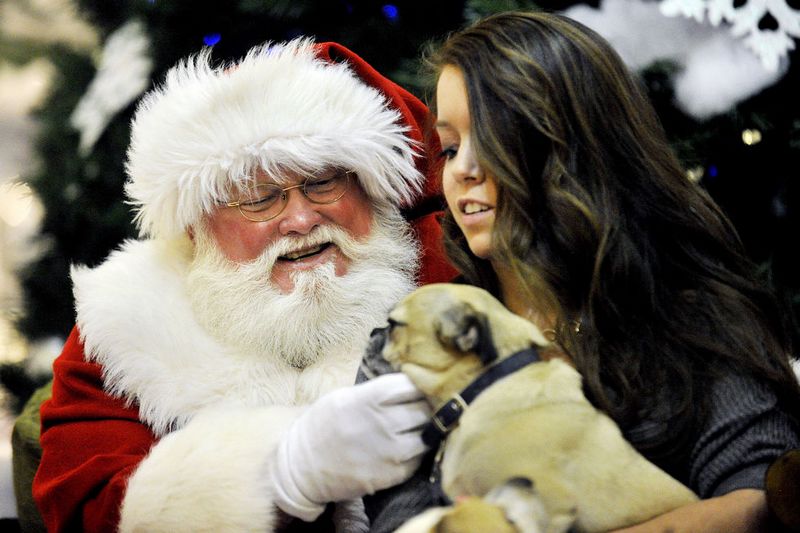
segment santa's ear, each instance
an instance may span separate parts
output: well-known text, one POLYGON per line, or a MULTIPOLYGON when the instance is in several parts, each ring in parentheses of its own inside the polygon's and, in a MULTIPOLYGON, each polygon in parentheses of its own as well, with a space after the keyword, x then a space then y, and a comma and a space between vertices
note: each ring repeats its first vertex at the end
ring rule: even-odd
POLYGON ((186 232, 191 242, 194 243, 195 241, 195 234, 194 227, 190 226, 186 229, 186 232))
POLYGON ((483 313, 476 311, 468 302, 458 302, 449 308, 436 318, 434 324, 438 340, 444 345, 463 353, 475 353, 485 365, 490 363, 497 359, 497 355, 492 338, 488 317, 483 313))

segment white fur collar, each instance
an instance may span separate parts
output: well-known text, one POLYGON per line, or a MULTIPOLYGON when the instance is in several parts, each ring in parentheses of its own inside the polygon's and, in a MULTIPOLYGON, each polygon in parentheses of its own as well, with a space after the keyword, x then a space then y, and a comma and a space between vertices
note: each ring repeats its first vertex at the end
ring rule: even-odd
POLYGON ((332 356, 301 371, 262 354, 242 354, 222 345, 204 331, 195 320, 186 293, 185 280, 193 248, 187 237, 174 240, 128 241, 97 268, 74 267, 72 271, 78 323, 87 358, 102 365, 106 391, 139 406, 140 417, 156 434, 161 435, 182 426, 198 412, 207 407, 229 404, 250 406, 267 405, 299 405, 309 403, 328 390, 353 383, 359 361, 354 357, 361 349, 332 356))

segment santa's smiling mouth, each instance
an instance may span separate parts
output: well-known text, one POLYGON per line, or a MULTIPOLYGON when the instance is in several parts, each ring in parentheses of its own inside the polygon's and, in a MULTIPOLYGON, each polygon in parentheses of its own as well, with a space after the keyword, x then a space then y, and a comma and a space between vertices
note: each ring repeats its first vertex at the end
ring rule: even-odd
POLYGON ((324 243, 311 247, 291 252, 279 257, 278 259, 284 261, 296 261, 320 254, 332 245, 329 241, 328 243, 324 243))

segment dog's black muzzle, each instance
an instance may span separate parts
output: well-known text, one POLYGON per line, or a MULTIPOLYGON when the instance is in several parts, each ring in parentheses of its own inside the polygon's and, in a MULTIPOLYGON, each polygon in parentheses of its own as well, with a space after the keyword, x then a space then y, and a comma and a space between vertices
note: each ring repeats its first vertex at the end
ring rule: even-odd
POLYGON ((356 382, 359 383, 387 373, 397 372, 384 358, 382 354, 384 347, 388 341, 390 326, 382 328, 376 328, 372 331, 363 357, 360 366, 356 382))

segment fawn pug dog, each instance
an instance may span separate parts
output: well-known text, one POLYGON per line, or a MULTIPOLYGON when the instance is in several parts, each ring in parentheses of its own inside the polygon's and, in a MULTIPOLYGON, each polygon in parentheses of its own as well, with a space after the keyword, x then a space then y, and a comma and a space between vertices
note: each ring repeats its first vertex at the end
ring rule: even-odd
MULTIPOLYGON (((397 369, 407 374, 439 413, 423 435, 433 443, 441 437, 441 488, 452 501, 473 501, 514 479, 532 480, 536 505, 544 511, 533 517, 528 525, 516 524, 520 531, 565 531, 600 532, 633 525, 698 499, 693 492, 640 455, 623 437, 616 423, 592 406, 583 394, 579 372, 559 358, 534 361, 537 347, 546 347, 549 343, 535 325, 512 313, 486 291, 468 285, 438 284, 421 287, 405 298, 390 313, 388 327, 375 331, 363 364, 374 374, 397 369)), ((433 509, 405 523, 400 532, 427 531, 460 510, 458 506, 433 509)))

